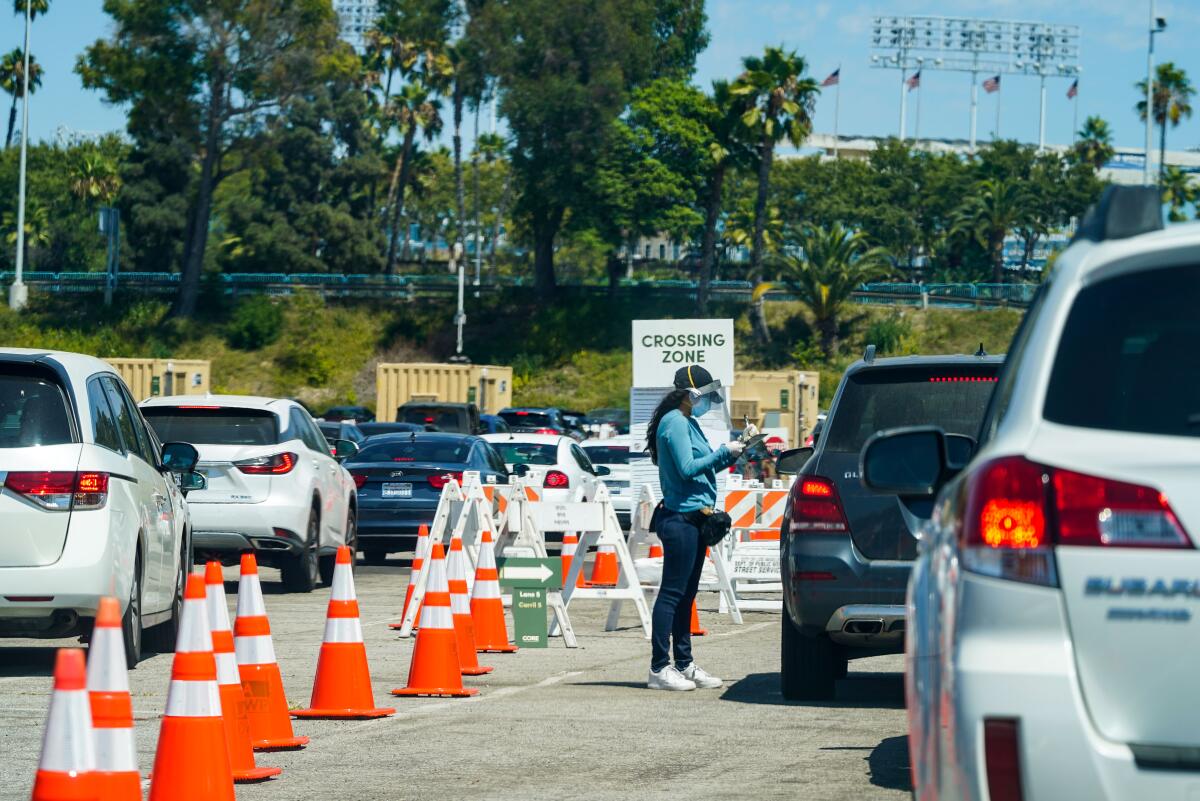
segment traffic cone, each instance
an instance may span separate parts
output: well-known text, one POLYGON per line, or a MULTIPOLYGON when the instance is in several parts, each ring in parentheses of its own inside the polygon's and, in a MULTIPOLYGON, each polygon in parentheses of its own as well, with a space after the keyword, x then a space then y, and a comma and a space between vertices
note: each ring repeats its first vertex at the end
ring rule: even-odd
POLYGON ((491 532, 486 530, 482 534, 482 539, 470 605, 470 610, 475 630, 475 647, 480 652, 512 653, 518 651, 517 647, 509 643, 491 532))
POLYGON ((352 555, 349 546, 340 546, 337 552, 331 596, 327 609, 327 619, 309 708, 293 711, 291 716, 299 718, 378 718, 393 715, 395 708, 375 708, 352 571, 352 555))
POLYGON ((611 545, 601 545, 597 548, 593 565, 593 569, 589 584, 595 587, 615 587, 618 582, 619 576, 616 552, 611 545))
POLYGON ((251 742, 254 750, 289 750, 301 748, 309 742, 309 737, 294 735, 271 636, 270 626, 262 596, 256 560, 252 553, 242 554, 236 618, 234 625, 235 647, 250 729, 251 742))
POLYGON ((446 576, 444 548, 440 542, 433 542, 426 593, 420 611, 421 625, 416 638, 406 687, 392 690, 395 696, 443 696, 462 697, 476 695, 479 690, 463 687, 448 582, 446 576))
POLYGON ((401 621, 387 624, 390 629, 398 630, 403 628, 403 621, 406 616, 414 591, 422 570, 424 559, 427 553, 429 538, 429 530, 427 525, 421 524, 418 531, 418 536, 415 550, 401 615, 401 621))
POLYGON ((86 689, 86 670, 82 649, 59 649, 56 657, 54 680, 39 762, 30 801, 98 801, 102 798, 95 775, 96 757, 88 695, 86 689))
POLYGON ((690 633, 693 636, 704 636, 708 634, 708 630, 701 628, 698 613, 698 606, 696 600, 693 599, 691 612, 690 633))
POLYGON ((648 558, 664 558, 664 553, 661 541, 656 541, 650 544, 648 558))
POLYGON ((211 633, 228 755, 235 784, 265 780, 282 772, 280 767, 257 767, 255 763, 246 708, 235 651, 233 634, 230 628, 222 567, 219 562, 209 561, 206 566, 205 577, 207 619, 211 633))
POLYGON ((150 786, 149 801, 234 801, 235 797, 217 680, 217 671, 206 613, 206 590, 204 577, 198 574, 189 574, 187 581, 165 712, 162 720, 150 786))
POLYGON ((98 794, 107 801, 141 801, 141 780, 137 766, 134 740, 132 707, 125 656, 119 603, 115 598, 105 597, 100 601, 88 650, 87 681, 96 757, 95 783, 98 794))
POLYGON ((466 561, 461 538, 455 535, 451 541, 451 545, 447 563, 448 583, 453 621, 458 641, 458 652, 462 675, 481 675, 492 672, 493 668, 489 666, 481 666, 478 661, 473 622, 470 605, 470 597, 467 586, 467 572, 466 561))
MULTIPOLYGON (((574 558, 577 552, 579 538, 577 534, 569 532, 564 532, 563 537, 561 552, 562 573, 564 581, 569 574, 574 558)), ((576 580, 576 587, 585 587, 582 568, 576 580)))

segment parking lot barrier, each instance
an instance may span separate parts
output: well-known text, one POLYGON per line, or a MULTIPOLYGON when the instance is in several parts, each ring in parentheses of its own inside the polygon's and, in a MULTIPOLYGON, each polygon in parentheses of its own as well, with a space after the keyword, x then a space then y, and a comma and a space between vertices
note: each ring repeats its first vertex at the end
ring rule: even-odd
POLYGON ((134 726, 119 603, 114 597, 103 597, 100 602, 88 651, 87 679, 96 755, 96 787, 99 798, 115 801, 141 801, 141 781, 137 766, 134 738, 134 726))
POLYGON ((43 737, 42 748, 30 801, 81 801, 99 798, 95 774, 96 760, 83 651, 75 648, 58 650, 56 657, 53 687, 43 737))

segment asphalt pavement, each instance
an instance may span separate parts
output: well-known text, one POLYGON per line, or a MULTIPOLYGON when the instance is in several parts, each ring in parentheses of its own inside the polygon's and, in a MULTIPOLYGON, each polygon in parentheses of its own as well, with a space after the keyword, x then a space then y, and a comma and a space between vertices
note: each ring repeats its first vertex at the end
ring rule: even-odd
MULTIPOLYGON (((464 681, 481 692, 471 699, 412 699, 391 697, 389 689, 403 686, 414 641, 397 639, 385 625, 397 615, 407 579, 407 562, 393 561, 382 567, 359 566, 356 579, 377 705, 397 707, 396 716, 374 721, 294 721, 295 730, 313 739, 305 750, 257 755, 258 764, 284 767, 278 779, 236 789, 242 801, 341 799, 477 799, 522 801, 588 799, 690 800, 707 799, 897 799, 910 797, 900 656, 854 661, 833 703, 787 703, 778 692, 780 614, 748 611, 741 627, 715 612, 716 594, 701 594, 701 618, 710 635, 693 640, 697 663, 727 680, 722 690, 668 693, 645 690, 649 648, 629 604, 619 631, 603 632, 607 602, 575 601, 570 614, 581 648, 565 649, 557 637, 548 649, 479 656, 496 671, 464 681)), ((0 799, 27 799, 36 769, 55 647, 71 642, 0 639, 0 799)), ((290 705, 306 706, 323 629, 327 589, 305 595, 281 593, 274 571, 263 568, 263 587, 290 705)), ((149 773, 168 684, 171 655, 152 655, 130 674, 140 769, 149 773)), ((237 570, 228 568, 226 585, 232 616, 237 570)))

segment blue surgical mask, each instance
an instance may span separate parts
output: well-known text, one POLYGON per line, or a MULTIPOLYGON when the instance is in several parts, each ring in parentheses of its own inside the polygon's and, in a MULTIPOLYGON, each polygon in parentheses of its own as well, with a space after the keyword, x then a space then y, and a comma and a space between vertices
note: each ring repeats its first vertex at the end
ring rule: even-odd
POLYGON ((692 416, 699 417, 704 415, 710 411, 712 407, 712 401, 711 396, 706 395, 692 401, 692 416))

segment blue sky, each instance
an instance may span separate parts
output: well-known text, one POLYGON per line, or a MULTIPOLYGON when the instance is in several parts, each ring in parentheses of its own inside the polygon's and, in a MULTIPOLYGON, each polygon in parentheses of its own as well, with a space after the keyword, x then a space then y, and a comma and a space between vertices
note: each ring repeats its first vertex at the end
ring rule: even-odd
MULTIPOLYGON (((699 58, 697 81, 706 86, 713 78, 736 76, 742 56, 781 43, 805 55, 818 81, 840 64, 842 71, 840 132, 885 135, 897 132, 899 111, 898 73, 869 68, 868 26, 874 14, 940 14, 1078 24, 1081 28, 1081 82, 1079 118, 1098 113, 1111 123, 1119 145, 1138 146, 1145 134, 1132 109, 1136 99, 1132 84, 1144 76, 1148 0, 1092 0, 1086 4, 1056 0, 708 0, 712 44, 699 58)), ((101 9, 101 0, 54 0, 49 14, 35 22, 31 49, 47 70, 44 84, 31 106, 31 130, 35 138, 52 138, 60 126, 88 133, 123 128, 122 110, 106 106, 97 93, 84 90, 73 70, 76 57, 88 43, 109 31, 109 21, 101 9)), ((966 138, 969 112, 969 77, 966 73, 929 72, 922 78, 921 135, 966 138)), ((1200 62, 1188 57, 1200 35, 1200 3, 1190 0, 1158 0, 1158 13, 1168 18, 1169 32, 1157 38, 1156 59, 1173 60, 1194 72, 1193 80, 1200 84, 1200 62)), ((1037 141, 1037 79, 1011 76, 1004 80, 1001 134, 1029 141, 1037 141)), ((1065 98, 1069 80, 1048 80, 1047 142, 1070 142, 1073 107, 1065 98)), ((1168 146, 1178 150, 1197 146, 1199 117, 1170 132, 1168 146)), ((22 26, 19 17, 0 16, 0 46, 5 51, 20 45, 22 26)), ((986 139, 994 125, 995 99, 980 92, 979 136, 986 139)), ((833 99, 830 93, 818 103, 814 129, 825 133, 833 130, 833 99)), ((909 95, 909 131, 913 123, 915 93, 909 95)))

